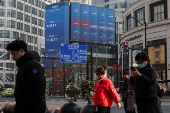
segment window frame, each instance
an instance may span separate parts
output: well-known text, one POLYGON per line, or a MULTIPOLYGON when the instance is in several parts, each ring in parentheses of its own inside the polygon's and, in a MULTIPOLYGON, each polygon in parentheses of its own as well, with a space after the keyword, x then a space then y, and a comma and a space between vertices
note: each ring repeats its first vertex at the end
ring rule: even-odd
POLYGON ((168 17, 167 8, 167 0, 162 0, 164 1, 159 1, 150 5, 151 11, 151 22, 155 22, 154 17, 154 7, 159 6, 163 4, 164 6, 164 19, 158 20, 155 21, 160 21, 166 19, 168 17))

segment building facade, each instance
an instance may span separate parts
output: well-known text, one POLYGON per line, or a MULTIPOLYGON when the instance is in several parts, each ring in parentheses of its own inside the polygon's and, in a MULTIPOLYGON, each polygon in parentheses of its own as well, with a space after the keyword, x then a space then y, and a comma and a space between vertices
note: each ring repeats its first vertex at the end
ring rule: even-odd
MULTIPOLYGON (((45 5, 46 5, 44 0, 2 0, 3 5, 0 2, 0 47, 1 45, 0 51, 0 55, 3 56, 0 60, 0 79, 1 85, 0 83, 1 89, 5 84, 12 85, 9 87, 14 87, 15 76, 17 72, 17 68, 14 61, 10 58, 10 53, 4 54, 6 50, 6 45, 12 41, 16 39, 20 39, 25 41, 28 45, 28 50, 34 50, 38 51, 41 55, 44 55, 44 49, 45 43, 44 39, 45 23, 45 5)), ((42 65, 43 64, 43 60, 41 60, 42 65)))
MULTIPOLYGON (((128 42, 129 52, 127 59, 125 59, 121 62, 125 62, 124 69, 129 69, 130 66, 137 66, 135 59, 136 54, 141 51, 145 48, 145 41, 148 48, 149 58, 150 58, 150 62, 152 65, 156 70, 158 79, 165 80, 170 80, 170 52, 169 54, 170 48, 170 38, 169 34, 170 28, 170 11, 169 13, 170 5, 170 1, 168 0, 138 0, 137 2, 130 7, 124 12, 123 17, 124 33, 121 37, 120 42, 120 44, 123 44, 123 42, 128 42), (146 41, 145 38, 145 21, 147 25, 146 28, 146 41)), ((170 87, 170 83, 168 83, 169 88, 170 87)), ((122 55, 123 53, 123 48, 122 50, 122 55)), ((126 57, 125 55, 124 53, 124 57, 126 57)))

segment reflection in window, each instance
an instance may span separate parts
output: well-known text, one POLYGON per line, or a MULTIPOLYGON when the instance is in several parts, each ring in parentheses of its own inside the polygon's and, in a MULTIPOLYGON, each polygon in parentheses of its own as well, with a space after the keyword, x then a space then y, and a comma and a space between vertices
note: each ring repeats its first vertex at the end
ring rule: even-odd
POLYGON ((14 31, 13 32, 13 39, 18 39, 19 37, 19 33, 14 31))
POLYGON ((1 7, 3 3, 3 6, 5 6, 5 0, 1 0, 2 4, 1 2, 0 5, 1 7))
POLYGON ((159 21, 164 19, 164 4, 160 4, 162 5, 158 5, 153 7, 154 13, 154 21, 159 21))
POLYGON ((141 24, 144 24, 144 21, 145 21, 145 16, 144 15, 146 14, 144 12, 145 12, 145 8, 143 8, 137 11, 136 11, 136 19, 138 19, 136 20, 136 26, 141 26, 141 24), (137 20, 139 20, 137 21, 137 20), (138 22, 138 21, 140 21, 138 22), (141 22, 139 23, 139 22, 141 22), (141 23, 141 24, 140 23, 141 23))
POLYGON ((4 77, 6 78, 5 81, 12 82, 14 82, 14 74, 7 74, 5 75, 9 77, 4 77))
POLYGON ((3 70, 3 63, 0 63, 0 70, 3 70))
POLYGON ((131 16, 130 14, 127 18, 127 30, 130 30, 131 28, 131 16))
POLYGON ((4 9, 0 9, 0 17, 4 17, 4 9))
POLYGON ((0 19, 0 27, 4 27, 4 19, 0 19))
POLYGON ((10 31, 9 31, 5 30, 7 31, 3 30, 0 30, 0 38, 10 38, 10 31))

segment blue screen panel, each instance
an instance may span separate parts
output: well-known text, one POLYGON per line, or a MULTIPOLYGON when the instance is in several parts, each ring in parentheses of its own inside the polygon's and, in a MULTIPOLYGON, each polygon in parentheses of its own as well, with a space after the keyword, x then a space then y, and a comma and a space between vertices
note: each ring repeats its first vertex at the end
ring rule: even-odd
POLYGON ((84 42, 89 42, 90 41, 89 38, 89 6, 85 5, 81 5, 81 41, 84 42))
POLYGON ((115 11, 113 10, 107 10, 107 44, 115 44, 115 11))
POLYGON ((74 41, 80 41, 80 4, 72 3, 71 4, 71 40, 74 41))
POLYGON ((98 7, 90 7, 90 42, 94 43, 98 43, 98 7))
MULTIPOLYGON (((47 5, 46 8, 46 19, 45 28, 46 26, 45 35, 45 55, 46 57, 55 56, 58 58, 60 58, 60 55, 61 43, 69 43, 69 4, 67 3, 60 3, 58 4, 47 5)), ((52 59, 45 59, 45 67, 48 68, 52 67, 52 59)), ((55 61, 54 65, 55 67, 59 67, 61 66, 60 59, 56 60, 55 61)))
POLYGON ((106 32, 107 34, 106 25, 106 9, 103 8, 99 8, 99 43, 101 43, 106 44, 107 42, 107 35, 106 32))

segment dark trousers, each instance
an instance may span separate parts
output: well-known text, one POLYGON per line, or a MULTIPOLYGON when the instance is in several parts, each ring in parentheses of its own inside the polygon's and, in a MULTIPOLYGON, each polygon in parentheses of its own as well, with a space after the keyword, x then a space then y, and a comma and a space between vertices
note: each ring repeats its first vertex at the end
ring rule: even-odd
POLYGON ((135 110, 135 106, 133 112, 129 111, 127 111, 127 101, 124 101, 124 107, 125 113, 136 113, 135 110))
POLYGON ((148 98, 136 99, 137 107, 137 109, 138 113, 154 113, 154 106, 158 105, 157 104, 157 100, 158 102, 157 97, 152 97, 154 98, 148 98))
POLYGON ((156 107, 155 105, 154 108, 155 113, 163 113, 162 109, 161 108, 161 101, 159 97, 158 100, 156 107))
POLYGON ((96 113, 110 113, 110 108, 109 107, 97 106, 98 110, 98 112, 96 113))

